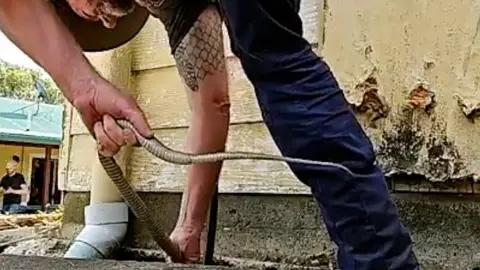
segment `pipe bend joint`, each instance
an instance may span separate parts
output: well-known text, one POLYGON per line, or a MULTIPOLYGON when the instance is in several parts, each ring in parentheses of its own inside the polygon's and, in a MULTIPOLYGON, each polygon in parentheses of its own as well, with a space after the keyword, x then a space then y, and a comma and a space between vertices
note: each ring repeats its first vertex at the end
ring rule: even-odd
POLYGON ((75 239, 67 252, 64 256, 66 258, 85 259, 106 258, 116 249, 120 246, 126 235, 128 224, 128 206, 123 202, 118 202, 114 203, 105 203, 93 204, 85 207, 85 226, 80 233, 75 239))

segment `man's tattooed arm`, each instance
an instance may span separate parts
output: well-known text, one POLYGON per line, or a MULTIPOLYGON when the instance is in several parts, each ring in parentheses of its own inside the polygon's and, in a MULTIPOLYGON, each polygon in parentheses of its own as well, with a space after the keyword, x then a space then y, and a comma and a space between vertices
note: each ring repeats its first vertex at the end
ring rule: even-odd
POLYGON ((199 90, 199 82, 204 80, 207 76, 224 72, 225 70, 225 59, 223 46, 222 25, 222 21, 218 12, 212 5, 204 11, 200 16, 186 36, 179 45, 174 53, 174 57, 177 63, 177 67, 180 74, 186 85, 193 91, 199 90))
MULTIPOLYGON (((204 10, 188 33, 183 39, 175 51, 174 55, 179 73, 187 89, 187 94, 192 112, 192 116, 187 137, 187 151, 191 153, 210 153, 224 150, 227 138, 230 118, 229 110, 230 106, 228 92, 228 83, 223 44, 222 21, 219 13, 214 6, 210 6, 204 10)), ((209 164, 195 164, 188 169, 186 185, 183 193, 179 216, 177 222, 177 231, 184 237, 191 235, 186 239, 197 239, 196 237, 205 227, 209 207, 221 169, 221 162, 209 164)))

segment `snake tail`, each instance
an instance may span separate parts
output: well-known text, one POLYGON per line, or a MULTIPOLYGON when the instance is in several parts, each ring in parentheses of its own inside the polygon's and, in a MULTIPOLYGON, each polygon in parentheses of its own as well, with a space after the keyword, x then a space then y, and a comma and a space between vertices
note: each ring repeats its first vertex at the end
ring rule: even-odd
POLYGON ((170 162, 175 164, 188 165, 200 163, 207 163, 228 160, 248 160, 246 159, 255 160, 267 160, 312 165, 334 167, 342 170, 354 177, 359 176, 354 173, 348 168, 338 163, 312 160, 298 158, 286 157, 278 155, 250 152, 219 152, 207 154, 190 154, 174 150, 168 147, 155 137, 149 138, 148 139, 141 136, 131 123, 125 120, 117 120, 117 123, 122 127, 131 129, 135 134, 141 146, 153 155, 165 161, 170 162))
POLYGON ((210 163, 228 160, 260 160, 275 161, 308 165, 332 167, 340 169, 354 177, 359 176, 348 168, 338 163, 322 161, 311 160, 298 158, 286 157, 278 155, 260 153, 250 152, 220 152, 205 154, 190 154, 177 151, 172 149, 162 143, 155 137, 151 139, 141 139, 140 144, 149 152, 155 156, 172 163, 177 164, 188 165, 202 163, 210 163))
POLYGON ((132 187, 126 180, 121 169, 113 158, 104 156, 100 154, 98 154, 100 162, 106 172, 118 189, 122 197, 133 213, 141 223, 143 223, 151 234, 153 238, 162 249, 171 257, 173 261, 182 261, 182 254, 177 246, 171 242, 163 227, 160 224, 153 216, 139 196, 132 187))

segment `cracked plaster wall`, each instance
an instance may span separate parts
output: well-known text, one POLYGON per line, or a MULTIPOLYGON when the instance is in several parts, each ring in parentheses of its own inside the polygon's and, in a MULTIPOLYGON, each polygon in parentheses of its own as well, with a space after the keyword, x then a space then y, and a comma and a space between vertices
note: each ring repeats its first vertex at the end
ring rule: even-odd
POLYGON ((477 113, 480 109, 480 41, 480 2, 471 0, 450 1, 444 0, 391 1, 381 0, 362 1, 347 0, 343 1, 326 1, 325 6, 325 37, 322 54, 333 70, 358 116, 374 142, 377 151, 379 163, 386 173, 392 175, 403 173, 423 175, 430 181, 441 181, 461 179, 476 179, 480 171, 480 137, 477 113))

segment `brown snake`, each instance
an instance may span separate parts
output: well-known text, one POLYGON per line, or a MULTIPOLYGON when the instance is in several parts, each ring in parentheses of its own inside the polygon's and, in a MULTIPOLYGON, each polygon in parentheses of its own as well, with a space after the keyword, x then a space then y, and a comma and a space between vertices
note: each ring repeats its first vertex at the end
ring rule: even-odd
MULTIPOLYGON (((138 133, 131 123, 125 120, 117 120, 117 123, 123 128, 128 128, 132 130, 141 146, 155 156, 165 161, 176 164, 187 165, 199 163, 207 163, 228 160, 243 159, 266 160, 279 161, 315 165, 336 167, 341 169, 353 176, 358 176, 344 166, 336 163, 311 160, 259 153, 247 152, 221 152, 197 155, 180 152, 167 147, 156 138, 145 138, 138 133)), ((99 153, 98 154, 100 162, 107 174, 118 188, 121 195, 139 221, 145 225, 154 239, 165 252, 171 257, 173 261, 181 261, 182 255, 177 246, 173 244, 158 221, 153 217, 143 201, 126 180, 121 169, 112 157, 106 157, 99 153)))

